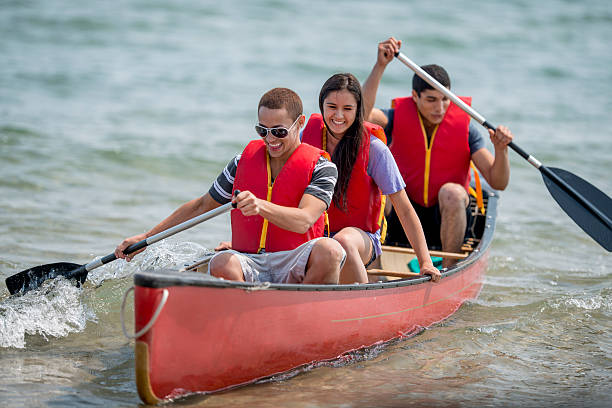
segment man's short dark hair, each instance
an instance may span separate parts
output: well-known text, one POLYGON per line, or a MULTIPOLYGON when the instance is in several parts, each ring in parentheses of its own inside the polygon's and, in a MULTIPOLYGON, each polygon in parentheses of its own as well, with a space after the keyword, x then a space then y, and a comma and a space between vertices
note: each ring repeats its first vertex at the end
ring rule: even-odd
POLYGON ((291 118, 295 120, 302 114, 303 110, 302 102, 299 96, 293 91, 287 88, 274 88, 264 94, 261 98, 258 107, 258 113, 261 106, 271 109, 285 109, 291 118))
MULTIPOLYGON (((445 87, 450 90, 451 86, 450 79, 448 74, 446 70, 442 67, 438 65, 434 64, 430 64, 421 66, 421 68, 435 79, 445 87)), ((432 86, 415 74, 412 81, 413 90, 415 90, 420 97, 421 92, 428 89, 434 89, 432 86)))

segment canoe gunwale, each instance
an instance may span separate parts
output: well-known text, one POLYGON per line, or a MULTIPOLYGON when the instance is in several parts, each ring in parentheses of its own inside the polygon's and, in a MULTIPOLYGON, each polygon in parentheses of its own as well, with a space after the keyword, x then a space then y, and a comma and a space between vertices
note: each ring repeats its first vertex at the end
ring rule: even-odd
MULTIPOLYGON (((368 290, 388 289, 421 284, 431 280, 431 276, 363 284, 315 285, 271 283, 251 283, 222 280, 200 272, 179 272, 170 269, 158 270, 141 271, 134 274, 134 285, 151 288, 164 288, 172 286, 198 286, 241 289, 249 291, 262 290, 307 291, 345 291, 368 290)), ((463 271, 479 260, 487 251, 493 238, 497 213, 497 201, 499 196, 497 191, 487 190, 488 201, 484 231, 479 243, 469 256, 452 267, 442 272, 442 279, 463 271)))

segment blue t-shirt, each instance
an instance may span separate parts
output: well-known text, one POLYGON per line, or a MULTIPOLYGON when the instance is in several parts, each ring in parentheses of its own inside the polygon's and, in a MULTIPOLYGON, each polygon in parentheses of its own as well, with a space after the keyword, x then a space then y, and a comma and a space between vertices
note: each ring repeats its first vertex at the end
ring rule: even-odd
MULTIPOLYGON (((370 135, 370 146, 369 161, 366 171, 369 176, 373 179, 380 189, 383 195, 389 195, 402 190, 406 186, 394 158, 387 145, 386 145, 374 135, 370 135)), ((300 134, 300 141, 302 138, 302 131, 300 134)))
POLYGON ((388 147, 379 139, 376 136, 370 135, 370 147, 369 160, 367 168, 367 174, 371 177, 381 190, 382 194, 387 195, 393 194, 405 188, 405 184, 394 158, 388 147))
MULTIPOLYGON (((469 134, 468 141, 470 150, 470 154, 474 154, 477 151, 485 146, 485 141, 477 126, 472 122, 470 122, 469 127, 469 134)), ((394 108, 384 109, 381 111, 387 116, 388 120, 387 125, 384 130, 388 140, 388 144, 391 145, 392 134, 394 122, 394 108)))

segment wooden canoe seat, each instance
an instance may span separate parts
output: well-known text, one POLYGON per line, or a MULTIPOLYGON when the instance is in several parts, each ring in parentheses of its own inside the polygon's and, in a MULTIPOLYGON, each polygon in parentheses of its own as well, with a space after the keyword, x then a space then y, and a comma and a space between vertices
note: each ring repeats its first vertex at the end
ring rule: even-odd
POLYGON ((410 278, 423 277, 419 273, 411 272, 406 272, 394 271, 379 269, 371 269, 367 270, 367 275, 380 276, 394 277, 401 278, 410 278))
MULTIPOLYGON (((440 251, 430 250, 429 252, 431 256, 435 256, 444 258, 457 259, 463 259, 469 257, 469 252, 457 253, 446 252, 440 251)), ((383 254, 384 252, 397 253, 401 253, 405 254, 416 255, 414 249, 410 248, 399 247, 391 246, 387 246, 383 245, 382 248, 383 254)))
MULTIPOLYGON (((408 262, 416 256, 414 249, 404 247, 388 246, 382 245, 382 256, 375 261, 367 271, 368 275, 373 276, 384 276, 390 278, 402 278, 407 279, 411 278, 422 277, 420 274, 410 271, 408 267, 408 262)), ((462 260, 469 256, 472 248, 461 253, 455 253, 431 250, 429 252, 431 256, 451 259, 462 260)))

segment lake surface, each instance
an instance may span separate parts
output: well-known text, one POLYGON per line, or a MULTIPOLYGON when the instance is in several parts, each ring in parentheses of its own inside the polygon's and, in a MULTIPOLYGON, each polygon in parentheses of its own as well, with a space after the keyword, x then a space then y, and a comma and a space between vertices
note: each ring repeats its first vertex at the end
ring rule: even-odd
MULTIPOLYGON (((491 122, 510 126, 517 144, 546 164, 576 173, 610 195, 612 191, 612 57, 612 7, 608 1, 470 1, 456 2, 360 1, 276 1, 238 2, 135 0, 119 1, 0 1, 0 275, 2 279, 33 266, 54 262, 84 263, 112 252, 122 238, 148 230, 182 203, 206 192, 223 166, 253 138, 257 103, 262 93, 275 86, 291 87, 302 96, 306 115, 316 112, 319 87, 332 73, 349 71, 364 81, 375 61, 377 43, 392 35, 404 41, 402 51, 418 64, 437 63, 449 70, 454 93, 474 96, 473 106, 491 122)), ((578 228, 550 197, 537 170, 511 152, 512 182, 500 200, 498 223, 485 284, 478 299, 464 306, 448 320, 412 338, 271 381, 204 397, 193 397, 174 403, 179 406, 399 407, 404 406, 611 406, 612 330, 612 257, 578 228)), ((129 265, 121 260, 92 271, 82 290, 60 279, 24 296, 11 299, 2 283, 0 292, 0 405, 6 407, 37 406, 137 406, 132 343, 121 334, 120 304, 135 271, 151 267, 168 267, 194 257, 230 237, 227 216, 219 217, 153 246, 129 265)), ((391 98, 409 94, 412 74, 397 60, 388 66, 378 93, 376 107, 387 107, 391 98)))

